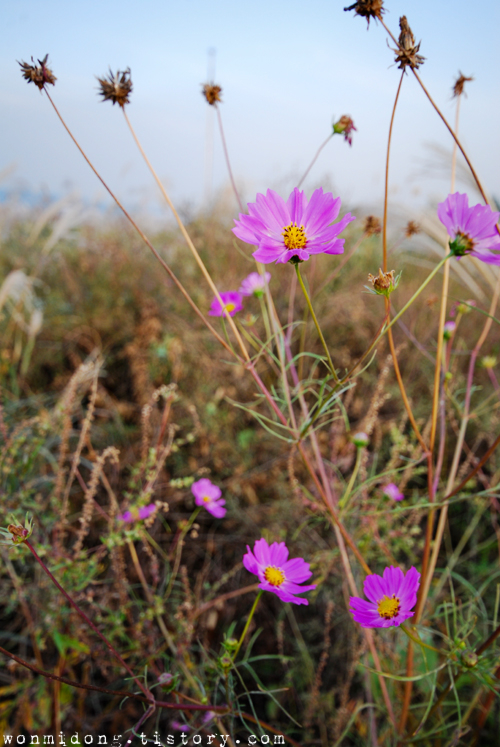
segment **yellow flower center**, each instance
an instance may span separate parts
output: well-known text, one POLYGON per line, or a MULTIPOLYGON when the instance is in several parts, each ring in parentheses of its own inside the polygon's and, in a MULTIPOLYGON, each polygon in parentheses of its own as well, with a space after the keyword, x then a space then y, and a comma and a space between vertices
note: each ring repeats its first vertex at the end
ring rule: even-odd
POLYGON ((285 575, 282 570, 277 568, 274 566, 268 566, 265 570, 264 574, 266 581, 272 585, 272 586, 280 587, 285 580, 285 575))
POLYGON ((303 248, 307 242, 307 238, 303 226, 299 227, 294 223, 284 227, 282 234, 284 237, 284 242, 287 249, 296 249, 303 248))
POLYGON ((211 498, 208 496, 203 496, 203 502, 207 503, 211 502, 211 498))
POLYGON ((225 308, 227 311, 229 313, 235 309, 235 304, 230 302, 230 303, 225 304, 225 308))
POLYGON ((391 619, 395 617, 399 614, 400 608, 400 601, 394 595, 391 597, 384 596, 381 600, 378 601, 378 612, 380 616, 385 619, 391 619))

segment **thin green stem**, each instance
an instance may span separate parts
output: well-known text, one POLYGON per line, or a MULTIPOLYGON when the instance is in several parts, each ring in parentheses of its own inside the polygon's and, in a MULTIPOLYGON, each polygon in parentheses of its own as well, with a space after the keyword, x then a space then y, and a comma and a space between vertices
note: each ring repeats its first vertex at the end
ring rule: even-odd
POLYGON ((191 515, 186 524, 182 529, 179 536, 177 544, 176 555, 172 572, 168 586, 163 597, 164 602, 168 598, 172 590, 173 584, 177 575, 180 563, 184 538, 190 529, 194 521, 201 509, 198 505, 191 515))
POLYGON ((297 262, 294 264, 298 280, 307 303, 309 310, 314 322, 320 338, 328 359, 330 370, 335 381, 338 385, 340 382, 339 378, 336 372, 325 340, 312 305, 300 272, 299 263, 297 262))
POLYGON ((413 634, 407 626, 403 623, 399 626, 411 640, 416 643, 420 646, 428 649, 438 653, 441 655, 447 656, 448 654, 447 652, 443 651, 423 642, 418 636, 413 634))
POLYGON ((234 663, 248 631, 251 622, 259 601, 264 591, 260 589, 253 604, 243 631, 240 638, 236 649, 232 657, 232 661, 234 665, 234 663))
POLYGON ((361 460, 363 452, 363 447, 357 447, 357 452, 355 465, 345 492, 339 502, 338 506, 340 510, 347 506, 348 501, 351 495, 353 487, 355 483, 361 464, 361 460))
MULTIPOLYGON (((445 263, 448 258, 453 255, 449 254, 442 259, 410 299, 396 315, 392 319, 388 325, 381 331, 370 347, 370 351, 383 336, 401 317, 412 304, 445 263)), ((344 378, 341 383, 345 382, 344 378)))
POLYGON ((271 331, 268 311, 264 301, 264 297, 259 295, 259 300, 261 308, 262 315, 265 329, 268 342, 270 341, 272 336, 271 331))
POLYGON ((298 189, 300 187, 307 176, 309 172, 319 156, 324 147, 326 146, 335 133, 333 131, 320 146, 311 162, 300 180, 297 185, 298 189))

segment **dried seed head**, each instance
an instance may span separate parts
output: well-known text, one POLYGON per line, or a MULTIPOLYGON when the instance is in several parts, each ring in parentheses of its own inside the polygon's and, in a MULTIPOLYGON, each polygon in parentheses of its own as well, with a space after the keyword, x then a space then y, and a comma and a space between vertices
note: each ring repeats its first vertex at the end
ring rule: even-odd
POLYGON ((408 238, 420 232, 420 228, 419 224, 413 221, 409 221, 406 226, 405 231, 405 236, 408 238))
POLYGON ((219 85, 211 84, 207 83, 207 84, 202 85, 202 94, 205 98, 209 105, 214 106, 218 102, 222 102, 221 97, 222 89, 219 85))
POLYGON ((401 273, 395 278, 395 270, 385 273, 379 268, 379 273, 376 277, 369 273, 368 279, 372 284, 374 292, 380 295, 383 295, 387 297, 398 287, 401 277, 401 273))
POLYGON ((41 90, 44 88, 45 84, 55 85, 56 77, 46 64, 48 59, 48 54, 46 54, 43 60, 38 60, 39 66, 36 66, 32 56, 31 60, 33 65, 23 62, 18 62, 21 68, 23 77, 28 83, 33 82, 41 90))
POLYGON ((385 11, 383 7, 383 0, 358 0, 350 6, 344 8, 344 11, 354 10, 356 14, 367 18, 368 28, 371 17, 381 21, 382 15, 385 11))
POLYGON ((364 232, 369 236, 377 234, 380 234, 382 230, 382 226, 380 220, 376 216, 370 215, 365 218, 364 227, 364 232))
POLYGON ((129 67, 124 71, 118 71, 114 76, 110 68, 108 78, 97 78, 100 86, 99 94, 103 96, 103 101, 110 100, 113 104, 118 103, 122 109, 125 105, 129 103, 129 97, 132 91, 131 72, 129 67))
POLYGON ((398 68, 404 71, 408 65, 412 69, 418 69, 426 58, 418 54, 421 42, 416 45, 413 34, 407 20, 406 16, 402 16, 399 22, 401 31, 398 41, 399 45, 399 49, 393 50, 396 54, 396 62, 399 63, 398 68))
POLYGON ((459 76, 457 79, 453 88, 453 96, 458 97, 464 93, 464 86, 465 82, 470 82, 474 80, 473 76, 469 77, 464 76, 459 70, 459 76))
POLYGON ((344 134, 344 139, 352 146, 352 131, 356 131, 357 129, 354 125, 352 118, 347 115, 342 115, 338 121, 333 124, 333 132, 336 134, 344 134))

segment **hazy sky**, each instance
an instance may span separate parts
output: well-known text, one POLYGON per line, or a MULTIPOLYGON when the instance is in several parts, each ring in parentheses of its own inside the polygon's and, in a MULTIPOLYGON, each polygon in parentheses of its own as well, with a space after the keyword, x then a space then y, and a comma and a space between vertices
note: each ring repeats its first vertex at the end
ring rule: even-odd
MULTIPOLYGON (((128 113, 151 160, 178 203, 201 204, 207 179, 206 150, 212 112, 199 92, 207 77, 208 49, 216 49, 216 82, 223 86, 222 117, 236 178, 248 199, 271 186, 285 193, 300 177, 323 140, 330 134, 332 118, 351 114, 357 128, 351 149, 339 135, 328 144, 305 184, 306 189, 326 183, 351 206, 364 202, 380 204, 389 119, 400 74, 382 28, 342 10, 348 0, 255 0, 246 3, 235 0, 119 0, 4 0, 0 21, 0 48, 2 123, 1 168, 15 162, 16 170, 1 187, 25 184, 36 190, 44 186, 57 196, 74 187, 87 199, 103 198, 105 194, 58 121, 45 96, 22 79, 16 60, 41 59, 48 51, 50 64, 58 80, 51 92, 64 117, 111 187, 127 200, 157 200, 156 190, 127 130, 120 108, 98 99, 95 76, 130 66, 134 89, 128 113)), ((473 4, 466 0, 387 0, 385 20, 397 36, 399 15, 406 14, 426 61, 420 71, 425 83, 451 122, 456 108, 450 92, 459 70, 475 78, 462 102, 461 137, 487 189, 500 196, 499 77, 498 33, 500 13, 498 0, 473 4)), ((408 203, 445 198, 448 182, 417 178, 429 156, 426 142, 451 148, 451 140, 411 74, 405 77, 395 123, 391 184, 391 199, 408 203)), ((228 183, 217 129, 214 125, 213 185, 216 191, 228 183)))

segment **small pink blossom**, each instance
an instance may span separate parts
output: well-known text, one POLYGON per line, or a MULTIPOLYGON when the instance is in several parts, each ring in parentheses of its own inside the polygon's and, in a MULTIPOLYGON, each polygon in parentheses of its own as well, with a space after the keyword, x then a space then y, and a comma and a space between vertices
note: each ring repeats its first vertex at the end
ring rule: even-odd
POLYGON ((387 497, 394 501, 400 501, 404 499, 404 495, 394 483, 388 483, 383 489, 383 494, 387 497))
POLYGON ((243 564, 248 571, 258 576, 260 582, 259 588, 275 593, 284 602, 292 602, 299 605, 308 605, 308 600, 294 595, 315 589, 316 585, 301 586, 300 584, 312 576, 309 565, 303 558, 288 559, 289 552, 284 542, 269 545, 264 538, 255 542, 253 553, 247 545, 247 552, 243 557, 243 564))
POLYGON ((216 297, 213 300, 209 311, 209 315, 214 316, 224 316, 224 308, 228 312, 231 317, 243 309, 242 299, 243 300, 241 293, 237 291, 227 291, 219 294, 223 304, 223 307, 216 297))
POLYGON ((195 498, 196 505, 203 507, 216 518, 223 518, 227 510, 224 506, 226 502, 221 496, 221 491, 219 487, 211 483, 210 479, 202 478, 191 485, 191 490, 195 498))
POLYGON ((242 295, 260 297, 264 294, 266 285, 268 285, 272 275, 266 271, 263 276, 257 272, 251 272, 242 282, 239 291, 242 295))
POLYGON ((134 508, 125 512, 122 514, 117 516, 117 519, 126 523, 133 523, 137 521, 146 519, 150 516, 155 513, 156 507, 154 503, 149 504, 149 505, 138 508, 134 508))
POLYGON ((413 616, 413 609, 417 600, 417 593, 420 583, 420 573, 412 566, 405 575, 401 569, 392 566, 384 568, 383 577, 376 574, 367 575, 364 584, 364 593, 369 601, 356 597, 350 597, 351 611, 356 622, 366 628, 399 626, 405 620, 413 616))

